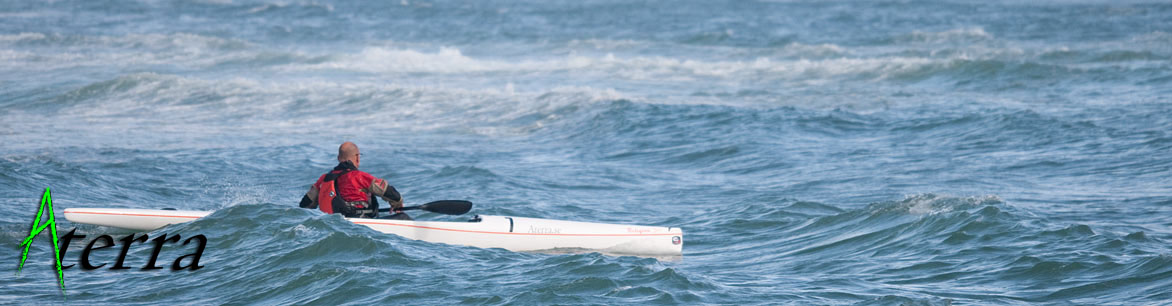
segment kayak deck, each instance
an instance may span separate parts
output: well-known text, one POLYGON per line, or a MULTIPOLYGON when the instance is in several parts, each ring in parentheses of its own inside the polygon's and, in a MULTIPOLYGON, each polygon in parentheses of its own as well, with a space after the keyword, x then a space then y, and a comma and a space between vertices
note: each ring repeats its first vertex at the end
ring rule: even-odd
MULTIPOLYGON (((382 219, 345 218, 353 223, 363 225, 380 232, 398 235, 406 238, 431 242, 487 248, 500 248, 512 251, 534 252, 579 249, 619 255, 658 256, 678 256, 682 255, 683 235, 681 228, 668 227, 612 224, 504 216, 480 215, 467 222, 394 220, 382 219)), ((157 229, 167 225, 192 221, 212 213, 207 211, 92 208, 67 208, 64 213, 67 220, 77 223, 147 231, 157 229)))

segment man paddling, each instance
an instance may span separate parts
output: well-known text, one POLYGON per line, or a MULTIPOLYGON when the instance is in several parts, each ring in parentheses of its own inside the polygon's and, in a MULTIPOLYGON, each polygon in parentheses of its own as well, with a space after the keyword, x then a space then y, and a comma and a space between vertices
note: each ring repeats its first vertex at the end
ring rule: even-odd
MULTIPOLYGON (((323 175, 312 185, 300 203, 300 208, 319 209, 328 214, 333 213, 339 213, 352 218, 376 218, 378 211, 378 202, 374 196, 380 196, 390 204, 393 212, 400 210, 404 202, 398 191, 384 180, 362 171, 358 170, 361 155, 357 146, 349 141, 342 143, 338 150, 338 158, 339 164, 331 171, 323 175)), ((410 220, 410 217, 402 213, 396 213, 389 218, 410 220)))

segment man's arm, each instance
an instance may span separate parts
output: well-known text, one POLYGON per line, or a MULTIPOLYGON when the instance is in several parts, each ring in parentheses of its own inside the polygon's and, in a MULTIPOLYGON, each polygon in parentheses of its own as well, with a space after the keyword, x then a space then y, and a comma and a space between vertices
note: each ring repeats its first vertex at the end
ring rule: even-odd
POLYGON ((309 191, 305 194, 301 200, 299 205, 301 208, 314 209, 318 208, 317 198, 319 191, 315 183, 314 185, 311 185, 309 191))
POLYGON ((368 192, 372 194, 380 196, 390 204, 393 210, 401 209, 403 205, 403 199, 401 195, 394 187, 390 185, 383 179, 375 178, 371 183, 368 192))

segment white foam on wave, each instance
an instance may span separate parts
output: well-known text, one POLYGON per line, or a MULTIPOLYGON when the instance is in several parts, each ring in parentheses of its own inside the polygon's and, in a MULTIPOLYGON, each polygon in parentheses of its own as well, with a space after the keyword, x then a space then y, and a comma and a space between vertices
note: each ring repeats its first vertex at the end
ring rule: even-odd
POLYGON ((251 8, 246 13, 253 14, 292 7, 302 7, 323 9, 328 12, 333 12, 335 9, 333 5, 328 3, 320 3, 316 1, 302 1, 296 2, 280 1, 261 4, 251 8))
POLYGON ((935 32, 914 31, 909 34, 897 36, 896 41, 907 41, 933 43, 958 42, 962 42, 985 41, 994 39, 994 36, 990 34, 980 27, 967 27, 935 32))
POLYGON ((33 146, 80 141, 98 141, 104 146, 132 146, 146 142, 163 147, 207 142, 220 137, 299 134, 308 137, 325 132, 323 127, 357 136, 376 130, 405 132, 410 131, 444 131, 499 137, 525 134, 560 119, 567 109, 591 108, 595 103, 624 99, 622 94, 612 89, 568 86, 536 91, 508 91, 505 87, 479 90, 369 83, 318 81, 290 82, 243 78, 221 80, 150 73, 140 73, 86 85, 42 103, 0 114, 0 120, 23 128, 4 138, 33 146), (87 135, 83 139, 68 135, 87 135))
POLYGON ((598 50, 603 50, 626 49, 647 45, 649 43, 628 39, 619 40, 609 39, 602 39, 592 38, 590 39, 575 39, 568 42, 567 47, 573 49, 582 48, 598 50))
POLYGON ((1003 203, 1002 199, 995 195, 987 195, 962 197, 940 196, 932 194, 917 194, 915 195, 907 195, 904 200, 899 203, 898 209, 905 209, 909 214, 920 215, 946 213, 958 210, 964 210, 994 203, 1003 203))
POLYGON ((67 52, 47 54, 33 51, 0 49, 0 66, 9 71, 28 70, 38 71, 64 68, 71 67, 77 67, 79 63, 88 63, 92 65, 100 65, 110 60, 116 60, 107 56, 74 52, 67 52))
POLYGON ((7 35, 0 35, 0 42, 22 41, 31 40, 42 40, 47 37, 41 33, 23 32, 23 33, 7 35))
POLYGON ((25 18, 32 19, 37 18, 56 17, 65 16, 67 13, 59 11, 53 11, 43 10, 41 11, 30 11, 8 12, 0 12, 0 18, 10 18, 14 19, 21 18, 25 18))
POLYGON ((826 43, 820 44, 805 44, 793 42, 782 47, 780 54, 784 56, 791 57, 805 58, 810 57, 820 58, 821 57, 830 57, 845 56, 851 53, 845 48, 835 44, 826 43))
MULTIPOLYGON (((792 43, 755 57, 733 57, 642 55, 609 52, 604 54, 532 55, 519 59, 469 56, 456 47, 442 47, 432 50, 389 47, 367 47, 356 53, 333 54, 328 62, 312 64, 292 63, 279 69, 291 71, 309 71, 325 69, 381 74, 408 74, 419 73, 449 75, 468 74, 479 77, 486 75, 530 76, 537 74, 566 74, 635 80, 674 81, 684 82, 710 80, 784 81, 819 84, 847 79, 879 80, 925 69, 946 68, 957 61, 988 60, 1033 61, 1049 48, 995 41, 993 36, 980 27, 969 27, 936 32, 914 32, 903 35, 903 39, 927 43, 897 46, 847 48, 833 44, 812 44, 792 43), (967 44, 976 40, 994 42, 990 44, 967 44), (955 42, 967 43, 958 47, 955 42)), ((603 41, 571 41, 569 47, 584 44, 606 49, 619 45, 643 45, 643 42, 603 41)), ((1156 33, 1139 39, 1146 41, 1159 41, 1163 35, 1156 33)), ((1091 46, 1080 46, 1081 49, 1102 47, 1102 42, 1091 46)))
POLYGON ((23 32, 18 34, 0 35, 0 42, 29 41, 47 41, 55 43, 59 47, 74 47, 93 48, 97 47, 120 48, 135 48, 155 50, 166 49, 202 50, 223 49, 239 49, 253 46, 253 44, 243 40, 187 33, 155 34, 129 34, 117 36, 105 35, 92 36, 66 35, 51 33, 23 32))
POLYGON ((406 49, 390 49, 378 47, 369 47, 356 54, 342 55, 340 60, 309 66, 313 68, 342 69, 347 70, 373 72, 467 72, 489 70, 498 70, 507 65, 507 63, 476 60, 463 55, 457 48, 442 48, 434 53, 429 53, 406 49))
MULTIPOLYGON (((950 62, 978 59, 1027 59, 1037 53, 1015 47, 977 45, 961 47, 928 45, 893 48, 845 47, 832 44, 811 44, 793 43, 752 56, 755 52, 720 49, 720 52, 732 52, 732 56, 678 55, 639 55, 624 53, 550 55, 532 54, 521 58, 511 57, 471 56, 456 47, 430 47, 378 46, 366 47, 353 52, 312 52, 274 49, 237 39, 183 33, 169 34, 133 34, 121 36, 89 36, 67 37, 56 34, 22 33, 0 37, 0 44, 27 41, 46 41, 61 48, 46 49, 0 48, 6 61, 6 69, 31 71, 48 71, 89 67, 131 68, 145 66, 164 66, 185 69, 204 69, 223 64, 227 67, 256 62, 261 64, 253 72, 320 74, 322 70, 384 75, 384 79, 423 76, 459 77, 469 81, 502 77, 512 79, 548 79, 552 76, 563 79, 580 80, 587 84, 599 80, 624 80, 679 83, 697 82, 772 83, 819 85, 848 80, 874 81, 948 67, 950 62)), ((940 32, 914 34, 924 37, 992 37, 981 28, 964 28, 940 32)), ((568 44, 603 44, 612 42, 591 41, 568 44)), ((646 43, 618 41, 615 43, 641 45, 646 43)))
POLYGON ((159 65, 189 67, 204 67, 230 60, 246 59, 262 54, 265 50, 258 50, 254 44, 243 40, 186 33, 162 34, 131 34, 119 36, 82 36, 27 32, 18 34, 0 36, 0 50, 9 52, 10 60, 6 63, 9 67, 32 71, 40 71, 64 69, 75 69, 83 67, 129 67, 149 65, 159 65), (37 43, 31 46, 20 46, 15 44, 37 43), (16 57, 13 52, 20 52, 16 57))
MULTIPOLYGON (((521 60, 475 58, 464 55, 458 48, 444 47, 432 53, 408 49, 392 49, 372 46, 358 53, 338 56, 336 60, 318 64, 306 65, 293 64, 286 68, 290 70, 311 70, 324 69, 393 74, 410 73, 458 74, 465 73, 487 73, 520 74, 538 72, 548 73, 565 72, 610 75, 632 80, 691 81, 710 78, 745 78, 793 80, 815 80, 846 75, 863 75, 873 78, 881 79, 888 75, 919 68, 925 65, 939 63, 940 59, 905 57, 850 58, 846 57, 819 59, 775 59, 760 57, 750 60, 712 60, 659 56, 637 56, 623 57, 610 53, 599 56, 572 55, 521 60)), ((833 45, 792 45, 793 52, 844 53, 841 47, 833 45)))

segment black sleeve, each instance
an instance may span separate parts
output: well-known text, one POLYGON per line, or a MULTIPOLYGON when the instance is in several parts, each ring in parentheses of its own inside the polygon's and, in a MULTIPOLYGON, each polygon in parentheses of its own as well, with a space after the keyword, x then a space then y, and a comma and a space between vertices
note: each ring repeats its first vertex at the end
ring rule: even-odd
POLYGON ((393 186, 388 185, 386 190, 382 196, 390 202, 398 202, 402 200, 401 195, 393 186))
POLYGON ((315 209, 317 208, 317 204, 306 195, 304 195, 299 204, 300 208, 315 209))

